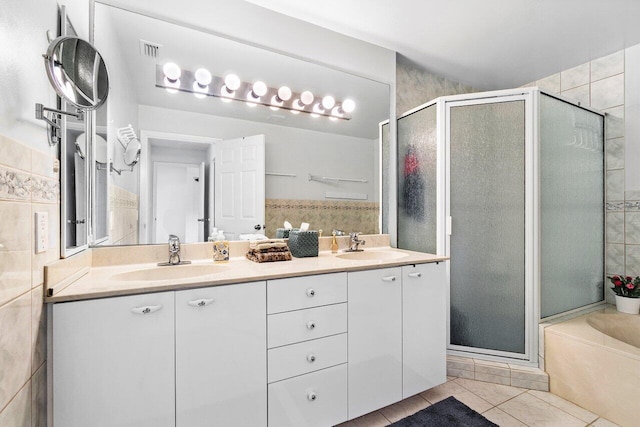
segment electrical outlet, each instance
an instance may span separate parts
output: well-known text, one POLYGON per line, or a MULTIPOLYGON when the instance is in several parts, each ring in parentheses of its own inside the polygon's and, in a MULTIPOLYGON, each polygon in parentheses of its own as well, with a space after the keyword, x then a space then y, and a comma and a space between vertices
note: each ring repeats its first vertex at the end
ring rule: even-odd
POLYGON ((49 232, 48 227, 48 212, 35 212, 35 252, 40 253, 45 252, 48 248, 49 243, 48 240, 48 236, 49 232))

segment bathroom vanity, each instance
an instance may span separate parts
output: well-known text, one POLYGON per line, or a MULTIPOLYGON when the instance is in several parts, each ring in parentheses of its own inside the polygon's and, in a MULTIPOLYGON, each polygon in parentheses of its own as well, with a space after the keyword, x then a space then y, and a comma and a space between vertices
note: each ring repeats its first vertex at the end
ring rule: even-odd
POLYGON ((177 267, 164 267, 168 278, 155 278, 156 264, 91 267, 88 272, 47 298, 49 305, 50 338, 49 361, 53 381, 50 387, 50 418, 54 426, 86 426, 143 425, 166 426, 332 426, 398 401, 446 381, 445 363, 446 327, 446 258, 388 248, 377 248, 356 259, 344 259, 325 251, 319 257, 298 259, 288 262, 258 264, 236 257, 221 269, 209 261, 193 262, 201 275, 180 279, 177 267), (141 280, 146 269, 154 280, 141 280), (205 275, 206 265, 216 272, 205 275))

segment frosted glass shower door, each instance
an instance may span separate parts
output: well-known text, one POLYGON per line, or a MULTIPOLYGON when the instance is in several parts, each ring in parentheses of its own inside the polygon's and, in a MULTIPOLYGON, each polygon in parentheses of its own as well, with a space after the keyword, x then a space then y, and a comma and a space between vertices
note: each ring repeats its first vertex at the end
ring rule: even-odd
POLYGON ((540 213, 541 217, 540 270, 541 304, 540 311, 543 318, 602 301, 604 297, 604 173, 603 116, 541 93, 540 100, 540 213))
POLYGON ((404 115, 397 120, 397 133, 398 149, 397 153, 398 187, 398 214, 397 218, 398 230, 397 244, 399 248, 434 254, 438 253, 437 240, 437 104, 434 103, 404 115))
POLYGON ((448 215, 452 224, 446 252, 450 257, 450 349, 525 359, 528 355, 527 295, 525 259, 526 235, 526 213, 525 156, 528 136, 526 96, 509 96, 447 103, 447 139, 448 215))

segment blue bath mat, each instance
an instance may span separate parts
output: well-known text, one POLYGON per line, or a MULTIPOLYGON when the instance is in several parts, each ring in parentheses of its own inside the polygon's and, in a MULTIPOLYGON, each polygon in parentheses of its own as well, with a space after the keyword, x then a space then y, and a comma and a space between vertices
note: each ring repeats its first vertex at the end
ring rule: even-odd
POLYGON ((455 426, 466 427, 498 427, 497 425, 462 403, 453 397, 449 397, 441 401, 416 413, 390 425, 393 427, 451 427, 455 426))

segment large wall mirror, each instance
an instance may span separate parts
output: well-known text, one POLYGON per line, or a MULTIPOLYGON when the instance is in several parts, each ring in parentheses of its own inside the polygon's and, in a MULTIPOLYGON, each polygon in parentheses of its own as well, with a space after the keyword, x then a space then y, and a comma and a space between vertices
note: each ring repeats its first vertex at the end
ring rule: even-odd
POLYGON ((169 233, 178 235, 183 242, 206 241, 214 227, 224 230, 226 237, 233 240, 256 232, 272 237, 285 220, 296 226, 303 221, 328 234, 334 229, 372 233, 380 233, 380 161, 379 124, 389 118, 389 85, 165 21, 101 3, 95 3, 94 42, 105 59, 110 74, 111 90, 108 102, 96 114, 97 141, 93 146, 92 223, 92 245, 145 244, 166 243, 169 233), (310 90, 317 98, 330 94, 337 100, 352 99, 357 104, 349 120, 338 120, 238 101, 225 102, 222 97, 204 96, 158 87, 163 81, 162 67, 169 62, 180 65, 183 77, 201 68, 207 69, 215 78, 234 73, 244 82, 262 81, 274 89, 286 84, 295 94, 310 90), (131 166, 124 155, 129 143, 140 144, 140 159, 131 166), (240 174, 225 178, 227 164, 240 161, 240 174), (253 184, 234 188, 234 180, 247 180, 253 184), (250 172, 246 172, 246 161, 252 164, 250 172))

